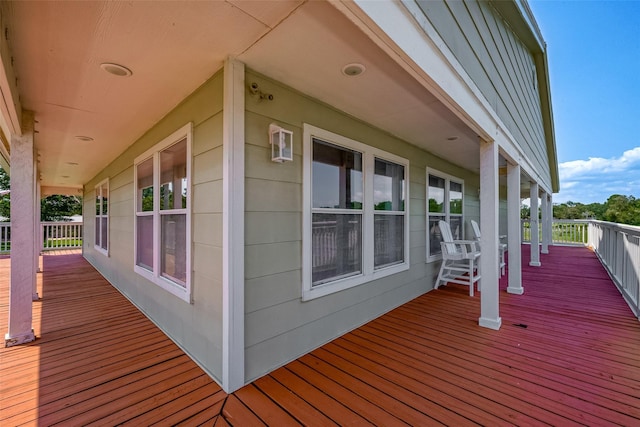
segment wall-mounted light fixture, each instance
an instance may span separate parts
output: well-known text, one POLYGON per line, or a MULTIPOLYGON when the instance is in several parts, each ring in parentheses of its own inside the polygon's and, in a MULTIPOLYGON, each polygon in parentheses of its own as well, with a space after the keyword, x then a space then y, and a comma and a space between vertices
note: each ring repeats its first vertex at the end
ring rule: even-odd
POLYGON ((272 123, 269 127, 269 136, 272 149, 272 161, 281 163, 287 161, 293 161, 293 132, 285 129, 272 123))

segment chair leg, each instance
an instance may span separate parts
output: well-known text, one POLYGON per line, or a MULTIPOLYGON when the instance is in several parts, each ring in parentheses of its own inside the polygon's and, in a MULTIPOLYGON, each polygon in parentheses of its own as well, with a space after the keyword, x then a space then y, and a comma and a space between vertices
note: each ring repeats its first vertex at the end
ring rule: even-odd
POLYGON ((445 265, 445 260, 442 260, 442 262, 438 276, 434 289, 438 289, 439 287, 440 281, 444 279, 442 279, 444 275, 445 265))
POLYGON ((470 296, 474 296, 474 262, 471 260, 469 260, 469 272, 470 292, 470 296))

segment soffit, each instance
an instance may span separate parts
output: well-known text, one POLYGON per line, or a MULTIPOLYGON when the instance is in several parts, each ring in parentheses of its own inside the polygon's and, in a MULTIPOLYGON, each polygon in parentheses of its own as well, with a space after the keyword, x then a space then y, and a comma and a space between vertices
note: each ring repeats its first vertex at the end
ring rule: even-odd
POLYGON ((2 9, 10 23, 10 44, 23 108, 34 111, 36 119, 36 140, 43 186, 80 187, 222 67, 224 59, 231 54, 257 71, 468 169, 478 170, 478 149, 476 136, 428 92, 392 61, 349 21, 328 3, 288 1, 272 2, 250 1, 202 2, 6 2, 2 9), (133 70, 132 77, 119 78, 103 72, 99 66, 103 62, 116 62, 133 70), (360 76, 350 79, 341 73, 342 66, 352 62, 362 62, 368 69, 360 76), (83 143, 75 137, 83 135, 91 136, 95 141, 83 143), (447 141, 452 136, 459 137, 456 141, 447 141))

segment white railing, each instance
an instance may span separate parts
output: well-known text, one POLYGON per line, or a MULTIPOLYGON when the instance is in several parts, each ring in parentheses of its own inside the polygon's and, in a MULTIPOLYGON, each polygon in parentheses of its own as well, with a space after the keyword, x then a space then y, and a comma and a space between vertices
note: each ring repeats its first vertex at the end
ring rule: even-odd
POLYGON ((640 317, 640 227, 593 220, 589 222, 588 244, 595 252, 636 316, 640 317))
POLYGON ((11 226, 9 222, 0 222, 0 254, 6 254, 10 252, 10 248, 11 244, 10 234, 11 226))
MULTIPOLYGON (((584 245, 592 248, 636 316, 640 318, 640 227, 626 225, 594 220, 552 220, 553 245, 584 245)), ((529 220, 522 220, 521 239, 523 243, 530 242, 531 232, 529 220)), ((539 230, 541 242, 541 230, 539 230)))
MULTIPOLYGON (((552 222, 552 244, 557 245, 587 245, 588 241, 589 220, 560 220, 554 219, 552 222)), ((521 222, 521 241, 528 244, 531 240, 531 235, 530 220, 524 218, 521 222)), ((539 222, 539 241, 542 242, 542 228, 539 222)))
MULTIPOLYGON (((81 248, 83 236, 83 222, 41 222, 42 250, 51 250, 62 249, 81 248)), ((0 222, 0 253, 6 254, 10 253, 11 245, 11 224, 8 222, 0 222)))

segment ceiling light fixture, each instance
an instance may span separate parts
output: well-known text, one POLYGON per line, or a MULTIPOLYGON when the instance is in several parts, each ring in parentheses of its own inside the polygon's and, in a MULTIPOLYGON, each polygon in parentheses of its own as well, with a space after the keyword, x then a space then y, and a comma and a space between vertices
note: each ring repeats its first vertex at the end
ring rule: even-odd
POLYGON ((357 76, 363 73, 366 69, 366 68, 363 64, 357 63, 346 64, 342 69, 342 73, 347 76, 352 77, 357 76))
POLYGON ((132 75, 132 71, 126 67, 119 64, 113 63, 103 63, 99 65, 103 70, 113 75, 121 77, 127 77, 132 75))
POLYGON ((450 136, 452 137, 448 137, 447 140, 450 141, 454 141, 459 139, 459 137, 457 136, 450 136))
POLYGON ((94 140, 94 138, 88 136, 84 136, 80 135, 79 136, 75 136, 75 138, 81 141, 85 142, 89 142, 94 140))

